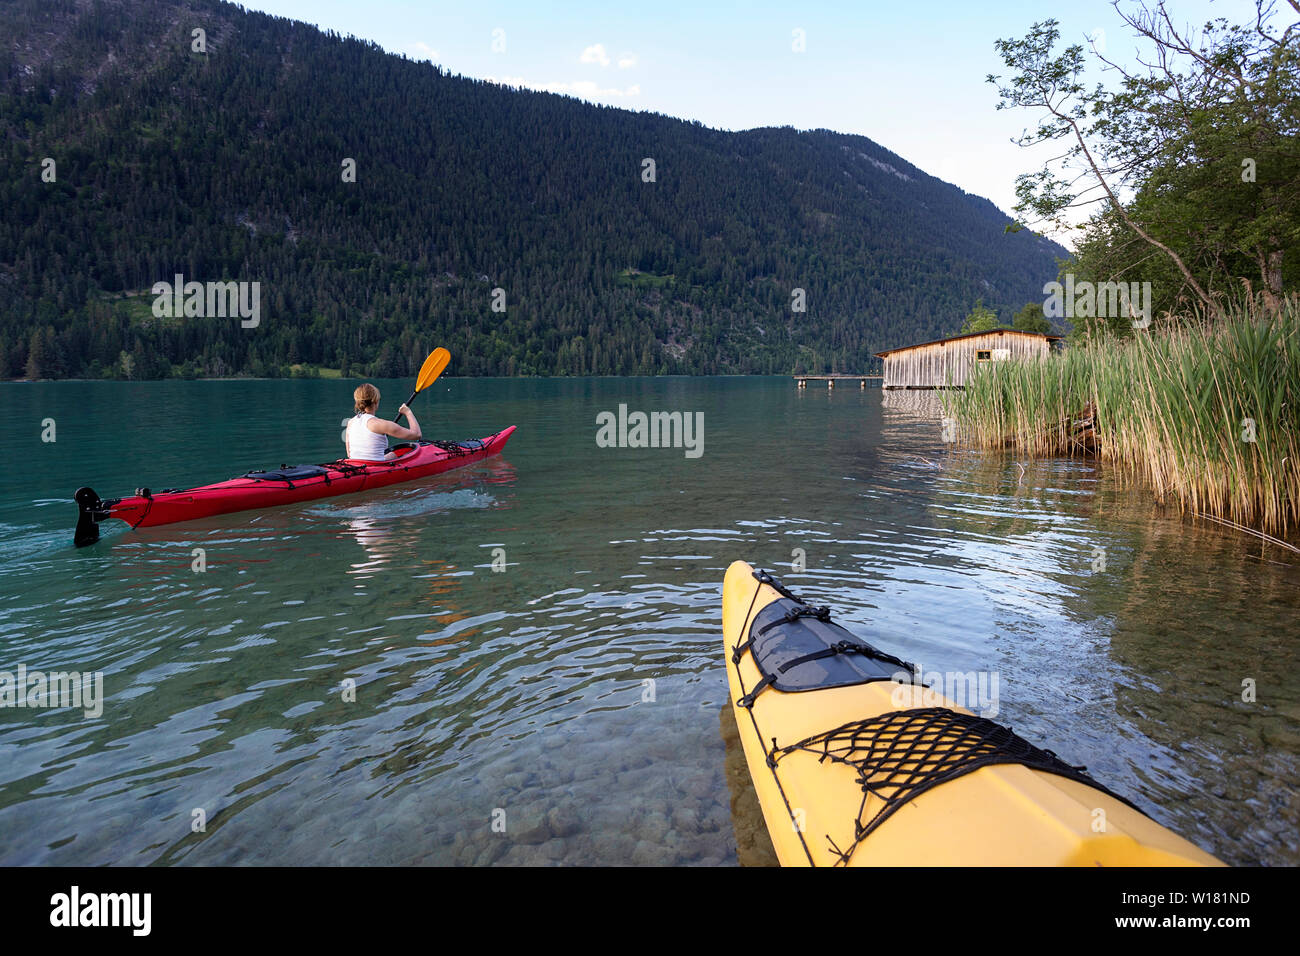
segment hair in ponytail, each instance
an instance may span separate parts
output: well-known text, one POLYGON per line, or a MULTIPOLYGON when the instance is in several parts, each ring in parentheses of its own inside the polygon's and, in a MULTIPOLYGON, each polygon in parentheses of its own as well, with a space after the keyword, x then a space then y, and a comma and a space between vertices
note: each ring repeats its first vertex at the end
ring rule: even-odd
POLYGON ((372 413, 376 410, 380 399, 380 392, 373 384, 367 383, 354 389, 354 406, 357 414, 372 413))

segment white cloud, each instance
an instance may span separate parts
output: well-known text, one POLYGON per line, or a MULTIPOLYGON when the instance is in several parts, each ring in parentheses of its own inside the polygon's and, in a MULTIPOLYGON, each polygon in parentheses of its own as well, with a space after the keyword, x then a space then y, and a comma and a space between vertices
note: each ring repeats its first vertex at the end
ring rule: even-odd
POLYGON ((604 44, 595 44, 584 49, 578 62, 596 64, 606 68, 610 63, 610 59, 603 45, 604 44))
POLYGON ((630 98, 640 96, 640 87, 635 84, 622 89, 614 87, 601 87, 593 81, 581 80, 570 82, 559 81, 544 83, 533 82, 518 76, 505 76, 499 77, 487 76, 486 81, 514 87, 574 96, 589 100, 630 98))
POLYGON ((626 69, 635 66, 637 62, 637 58, 635 54, 625 53, 620 56, 617 62, 618 69, 626 69))
POLYGON ((431 47, 422 41, 417 42, 409 45, 409 49, 423 58, 433 60, 439 56, 439 51, 431 47))

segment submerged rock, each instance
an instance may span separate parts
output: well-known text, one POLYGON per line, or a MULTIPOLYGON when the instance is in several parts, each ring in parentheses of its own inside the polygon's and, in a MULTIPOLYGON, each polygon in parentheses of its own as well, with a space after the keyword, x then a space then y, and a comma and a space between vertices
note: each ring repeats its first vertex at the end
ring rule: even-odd
POLYGON ((556 837, 570 837, 580 832, 583 828, 583 821, 580 815, 569 805, 555 806, 548 813, 546 819, 551 833, 556 837))
POLYGON ((513 842, 523 845, 534 845, 544 843, 553 836, 547 817, 547 812, 542 808, 535 806, 516 811, 513 815, 508 815, 507 832, 513 842))

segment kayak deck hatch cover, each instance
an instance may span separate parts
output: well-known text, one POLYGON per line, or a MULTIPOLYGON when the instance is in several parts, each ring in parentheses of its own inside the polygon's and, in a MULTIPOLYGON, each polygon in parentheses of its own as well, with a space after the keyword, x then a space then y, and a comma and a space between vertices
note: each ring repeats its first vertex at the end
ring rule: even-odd
POLYGON ((455 442, 425 440, 394 445, 395 459, 373 462, 345 458, 319 465, 281 465, 279 469, 250 472, 230 480, 188 489, 166 489, 155 494, 146 487, 127 497, 103 499, 90 487, 79 488, 74 495, 79 511, 73 544, 81 548, 99 540, 98 522, 111 518, 122 520, 133 529, 344 495, 424 478, 464 466, 500 453, 516 427, 511 426, 486 438, 455 442))

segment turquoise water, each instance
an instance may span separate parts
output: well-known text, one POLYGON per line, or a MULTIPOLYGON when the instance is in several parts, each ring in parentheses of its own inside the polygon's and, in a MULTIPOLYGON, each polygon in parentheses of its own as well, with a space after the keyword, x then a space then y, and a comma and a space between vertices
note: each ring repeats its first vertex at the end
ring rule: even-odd
MULTIPOLYGON (((519 426, 504 455, 416 486, 138 531, 108 522, 99 545, 74 550, 72 490, 87 483, 106 496, 214 481, 257 467, 337 458, 351 384, 322 381, 13 384, 1 386, 5 463, 0 474, 0 670, 103 672, 103 711, 0 708, 0 864, 762 863, 762 827, 730 750, 719 619, 721 575, 736 557, 767 566, 882 648, 936 671, 997 670, 1001 721, 1095 776, 1228 863, 1300 863, 1300 649, 1295 641, 1300 575, 1284 554, 1225 529, 1187 524, 1087 462, 1006 459, 950 450, 925 413, 883 406, 880 390, 794 388, 788 379, 442 380, 415 404, 427 436, 465 439, 519 426), (704 414, 703 450, 597 447, 596 416, 619 408, 704 414), (1242 681, 1255 681, 1257 700, 1242 701, 1242 681)), ((387 412, 410 385, 381 381, 387 412)))

